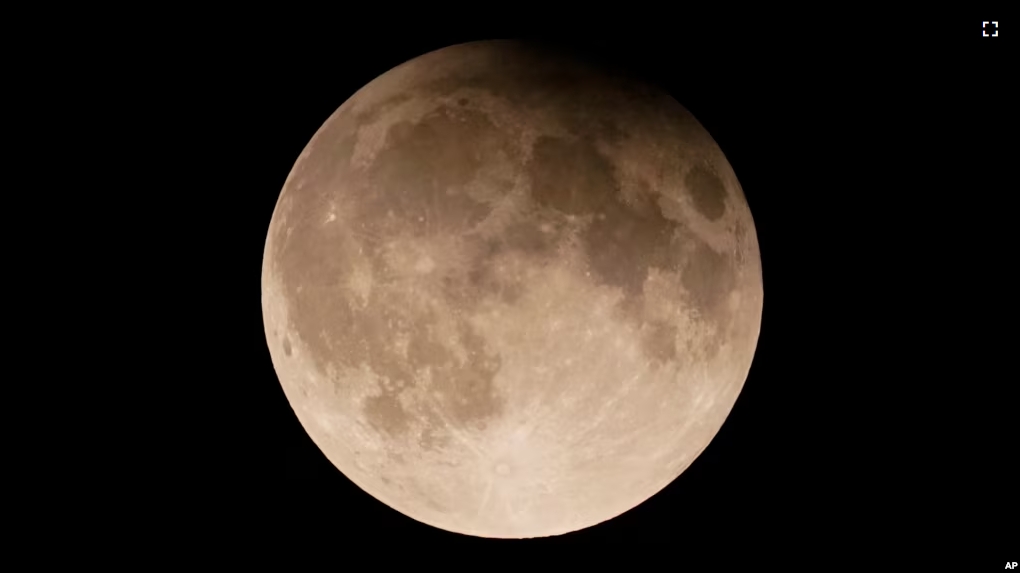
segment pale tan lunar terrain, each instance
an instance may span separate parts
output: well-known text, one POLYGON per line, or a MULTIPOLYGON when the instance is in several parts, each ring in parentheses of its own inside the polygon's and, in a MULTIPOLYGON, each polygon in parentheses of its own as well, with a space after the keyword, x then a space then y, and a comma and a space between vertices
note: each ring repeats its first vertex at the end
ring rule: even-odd
POLYGON ((425 54, 386 73, 356 93, 327 120, 297 160, 278 201, 267 237, 262 276, 262 301, 269 351, 287 398, 307 432, 336 467, 374 498, 419 521, 445 530, 484 537, 517 538, 559 535, 598 524, 637 506, 674 480, 704 449, 725 421, 745 381, 758 339, 763 296, 759 250, 752 216, 734 172, 706 130, 676 101, 659 91, 523 44, 481 41, 425 54))

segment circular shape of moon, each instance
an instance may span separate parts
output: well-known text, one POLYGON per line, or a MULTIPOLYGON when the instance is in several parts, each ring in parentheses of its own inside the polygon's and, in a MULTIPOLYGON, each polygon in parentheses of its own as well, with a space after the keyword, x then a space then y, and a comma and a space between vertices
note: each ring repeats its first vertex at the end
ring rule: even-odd
POLYGON ((458 45, 424 55, 384 74, 353 95, 321 127, 293 166, 272 216, 263 262, 262 301, 268 346, 283 389, 301 424, 332 463, 363 490, 409 517, 445 530, 482 537, 523 538, 563 534, 604 522, 642 503, 672 481, 706 448, 729 414, 749 371, 759 333, 763 298, 759 250, 752 215, 731 166, 705 129, 677 101, 647 85, 522 43, 494 41, 458 45))

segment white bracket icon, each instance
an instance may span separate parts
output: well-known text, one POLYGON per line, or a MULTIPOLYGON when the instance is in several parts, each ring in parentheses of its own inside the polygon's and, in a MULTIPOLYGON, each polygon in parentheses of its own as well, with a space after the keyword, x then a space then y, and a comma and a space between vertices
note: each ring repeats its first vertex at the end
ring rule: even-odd
POLYGON ((984 20, 982 23, 982 37, 998 37, 998 21, 993 21, 989 22, 984 20), (986 29, 989 23, 993 25, 994 31, 992 34, 989 34, 986 29))

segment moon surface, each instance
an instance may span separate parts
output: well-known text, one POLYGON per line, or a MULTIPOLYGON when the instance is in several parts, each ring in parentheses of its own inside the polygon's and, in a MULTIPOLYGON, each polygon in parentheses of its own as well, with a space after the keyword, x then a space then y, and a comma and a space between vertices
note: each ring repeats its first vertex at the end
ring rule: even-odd
POLYGON ((496 41, 456 45, 421 56, 382 75, 352 96, 325 122, 297 160, 283 188, 269 227, 262 270, 262 301, 268 348, 286 396, 307 433, 338 469, 377 500, 418 521, 453 532, 496 539, 560 535, 602 523, 640 504, 670 483, 706 448, 727 417, 747 377, 759 335, 763 296, 760 257, 753 219, 736 176, 716 143, 694 117, 671 97, 637 81, 525 43, 496 41))

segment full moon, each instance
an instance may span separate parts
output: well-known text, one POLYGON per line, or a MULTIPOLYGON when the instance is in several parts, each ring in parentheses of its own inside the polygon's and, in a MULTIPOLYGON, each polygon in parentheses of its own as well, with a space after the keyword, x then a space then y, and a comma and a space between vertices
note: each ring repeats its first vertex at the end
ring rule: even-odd
POLYGON ((384 504, 420 522, 452 532, 490 538, 534 538, 569 533, 612 519, 644 502, 680 475, 708 445, 727 418, 747 378, 759 335, 763 295, 759 246, 749 206, 728 160, 701 124, 672 97, 636 79, 523 42, 493 41, 457 45, 423 55, 380 76, 343 103, 307 144, 286 180, 269 226, 262 268, 262 306, 268 347, 283 390, 299 421, 327 458, 354 483, 384 504))

